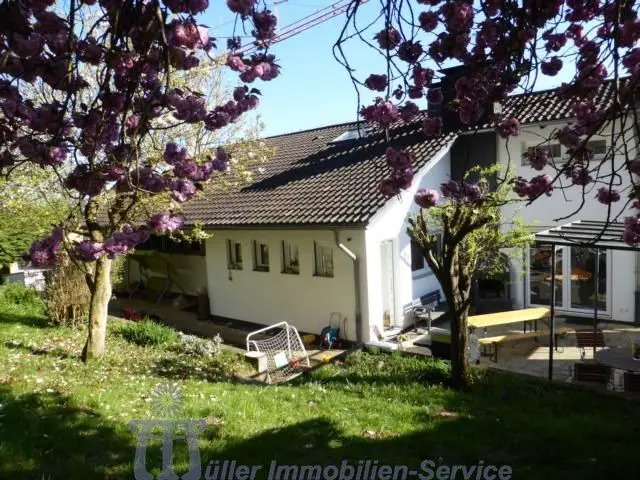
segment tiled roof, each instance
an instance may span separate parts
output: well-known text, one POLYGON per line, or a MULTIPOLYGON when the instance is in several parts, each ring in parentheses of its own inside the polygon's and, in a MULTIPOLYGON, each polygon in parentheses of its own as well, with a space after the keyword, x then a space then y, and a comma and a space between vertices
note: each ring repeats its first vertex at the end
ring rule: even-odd
MULTIPOLYGON (((329 226, 364 225, 387 200, 379 191, 379 183, 389 173, 383 156, 387 146, 382 132, 373 132, 361 139, 331 144, 333 140, 348 130, 357 128, 357 123, 348 123, 266 138, 265 143, 276 150, 274 156, 265 163, 262 172, 254 172, 253 182, 236 191, 228 191, 218 194, 203 195, 185 204, 184 214, 187 225, 198 222, 207 227, 285 226, 306 225, 329 226)), ((452 142, 456 135, 451 134, 435 139, 426 138, 421 129, 421 121, 410 125, 398 127, 391 131, 395 147, 410 149, 414 158, 414 171, 422 168, 439 152, 452 142)))
MULTIPOLYGON (((383 156, 387 145, 382 132, 372 133, 359 140, 331 143, 338 136, 357 127, 357 123, 346 123, 266 138, 266 144, 275 149, 275 155, 265 164, 262 173, 255 172, 253 183, 237 190, 216 194, 203 195, 186 204, 184 213, 187 226, 198 222, 204 226, 216 228, 257 226, 334 225, 364 225, 387 200, 378 190, 379 183, 388 173, 383 156)), ((522 124, 571 119, 571 99, 561 96, 551 90, 539 92, 512 96, 503 104, 502 115, 517 117, 522 124)), ((401 125, 392 130, 392 137, 395 148, 408 148, 414 156, 416 171, 424 166, 439 152, 457 137, 456 131, 435 139, 426 138, 422 132, 422 119, 410 125, 401 125)), ((606 82, 595 100, 601 105, 611 102, 613 90, 611 82, 606 82)))
MULTIPOLYGON (((573 115, 571 106, 575 100, 569 96, 560 96, 554 89, 531 93, 515 95, 508 98, 503 106, 503 115, 517 118, 521 124, 572 119, 573 115)), ((612 81, 607 81, 600 87, 599 91, 594 100, 598 107, 608 106, 612 103, 614 92, 614 85, 612 81)))

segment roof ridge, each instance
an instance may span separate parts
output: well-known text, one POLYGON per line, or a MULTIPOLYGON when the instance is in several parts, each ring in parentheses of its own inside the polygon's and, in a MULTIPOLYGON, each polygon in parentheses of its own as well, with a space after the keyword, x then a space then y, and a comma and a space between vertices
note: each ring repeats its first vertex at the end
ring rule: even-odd
POLYGON ((365 124, 366 122, 358 120, 354 121, 344 122, 316 127, 300 130, 264 137, 261 138, 264 140, 282 137, 315 131, 316 130, 321 130, 343 126, 361 124, 365 124))

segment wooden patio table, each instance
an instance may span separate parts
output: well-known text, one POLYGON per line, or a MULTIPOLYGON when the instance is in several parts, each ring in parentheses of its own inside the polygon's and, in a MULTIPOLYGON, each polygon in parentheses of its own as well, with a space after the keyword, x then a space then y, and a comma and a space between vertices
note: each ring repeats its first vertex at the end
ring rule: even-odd
POLYGON ((537 331, 537 321, 548 318, 550 314, 550 309, 546 307, 536 307, 517 310, 495 313, 472 316, 468 317, 468 327, 472 330, 476 328, 483 328, 486 330, 487 327, 504 325, 523 322, 525 334, 528 322, 533 322, 537 331))

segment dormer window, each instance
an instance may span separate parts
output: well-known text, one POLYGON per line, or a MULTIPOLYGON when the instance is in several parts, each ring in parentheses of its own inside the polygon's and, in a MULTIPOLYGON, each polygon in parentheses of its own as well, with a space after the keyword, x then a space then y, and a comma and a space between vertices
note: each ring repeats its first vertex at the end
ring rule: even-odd
POLYGON ((346 131, 328 143, 333 144, 348 141, 358 140, 365 137, 367 134, 366 130, 363 128, 358 129, 357 128, 346 131))

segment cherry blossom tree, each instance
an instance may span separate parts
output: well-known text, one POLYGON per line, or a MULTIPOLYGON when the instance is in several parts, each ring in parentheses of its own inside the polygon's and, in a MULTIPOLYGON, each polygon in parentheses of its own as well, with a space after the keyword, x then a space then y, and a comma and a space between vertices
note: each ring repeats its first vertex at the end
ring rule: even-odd
POLYGON ((0 167, 6 176, 27 162, 53 171, 64 190, 82 206, 82 214, 66 219, 46 238, 34 243, 29 250, 30 261, 39 266, 52 266, 63 251, 88 265, 87 280, 91 293, 87 341, 82 354, 84 361, 104 355, 107 307, 111 295, 110 272, 113 257, 131 250, 153 233, 165 234, 181 229, 184 223, 179 213, 181 206, 209 183, 219 183, 233 169, 229 151, 219 145, 189 151, 194 146, 172 142, 156 143, 188 124, 213 133, 237 121, 245 113, 259 106, 259 91, 248 85, 259 79, 267 82, 278 76, 279 68, 266 43, 274 34, 277 18, 255 0, 228 0, 227 7, 244 23, 249 23, 258 48, 249 58, 238 53, 241 46, 237 36, 228 41, 227 65, 238 74, 242 84, 233 90, 233 99, 213 105, 188 79, 188 72, 213 57, 218 45, 197 19, 208 7, 208 0, 65 0, 3 0, 0 4, 0 136, 0 167), (72 234, 84 235, 84 241, 74 243, 72 234))
MULTIPOLYGON (((491 223, 476 208, 478 201, 485 206, 506 181, 514 193, 508 202, 530 203, 543 196, 560 195, 567 189, 579 189, 583 200, 572 213, 556 221, 576 215, 590 198, 607 206, 606 223, 624 221, 624 242, 640 246, 640 159, 637 148, 639 129, 637 106, 640 99, 640 40, 639 1, 631 0, 419 0, 415 3, 398 0, 380 0, 375 6, 368 2, 354 1, 347 12, 345 25, 334 47, 334 56, 346 67, 360 99, 362 88, 378 94, 373 103, 360 108, 361 119, 389 133, 390 149, 387 155, 389 174, 379 187, 384 194, 391 197, 410 187, 414 175, 410 154, 394 149, 392 128, 421 120, 425 136, 439 136, 459 129, 470 132, 489 124, 506 143, 519 135, 524 121, 521 110, 503 112, 494 106, 504 104, 510 94, 534 92, 561 75, 567 82, 556 84, 555 95, 570 102, 574 120, 541 138, 539 146, 525 153, 531 166, 539 172, 530 178, 512 178, 499 174, 494 193, 484 192, 473 182, 443 184, 440 191, 423 192, 415 200, 423 209, 434 205, 443 197, 449 211, 444 224, 450 234, 445 256, 451 264, 441 269, 434 260, 431 242, 422 241, 423 252, 433 269, 445 273, 438 276, 453 316, 453 332, 463 332, 453 347, 461 367, 456 369, 456 383, 463 384, 464 360, 459 355, 464 349, 468 294, 468 275, 454 262, 467 238, 491 223), (379 56, 380 71, 358 75, 347 54, 350 41, 364 43, 379 56), (555 164, 546 145, 558 142, 568 150, 567 161, 555 164), (595 157, 588 145, 592 136, 607 135, 607 151, 595 157), (453 79, 447 76, 448 67, 457 67, 458 75, 453 79), (418 103, 426 100, 430 108, 423 115, 418 103), (377 10, 377 18, 371 19, 371 10, 377 10), (609 93, 603 102, 605 86, 609 93)), ((424 222, 415 224, 414 238, 429 238, 428 224, 424 222)), ((604 230, 590 241, 596 242, 604 230)))
POLYGON ((413 198, 420 209, 417 215, 409 219, 408 234, 417 245, 443 289, 451 319, 451 345, 452 387, 465 388, 471 384, 467 359, 468 331, 467 318, 471 304, 471 291, 473 283, 481 275, 493 275, 505 273, 508 267, 504 259, 504 252, 511 252, 515 255, 531 244, 530 231, 518 217, 518 212, 514 210, 508 217, 503 210, 504 206, 511 203, 511 187, 507 181, 495 186, 495 179, 500 167, 496 166, 484 169, 474 168, 469 170, 463 181, 451 180, 441 186, 440 190, 419 189, 413 198), (439 246, 436 233, 441 234, 441 241, 439 246))

